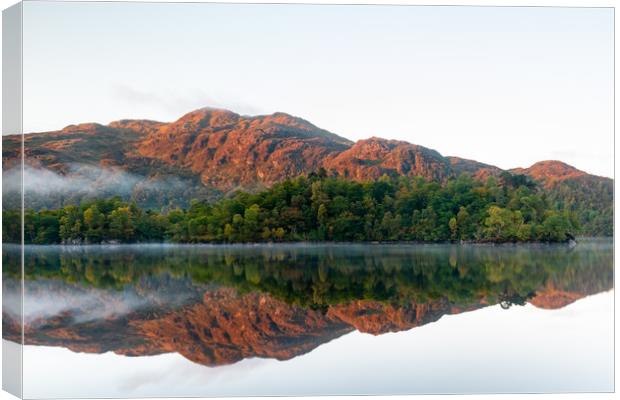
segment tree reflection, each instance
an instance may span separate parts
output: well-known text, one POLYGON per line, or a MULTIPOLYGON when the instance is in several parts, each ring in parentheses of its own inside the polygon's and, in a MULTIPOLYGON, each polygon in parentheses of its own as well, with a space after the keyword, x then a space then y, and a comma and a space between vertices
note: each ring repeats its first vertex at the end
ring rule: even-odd
MULTIPOLYGON (((484 299, 491 304, 522 305, 548 284, 566 291, 592 293, 610 289, 613 275, 612 246, 593 242, 582 244, 575 251, 563 246, 358 246, 284 246, 134 246, 111 248, 73 247, 33 247, 27 249, 25 257, 25 277, 30 280, 45 278, 58 279, 67 283, 120 290, 144 278, 165 274, 175 277, 188 277, 196 284, 215 284, 234 288, 243 293, 261 291, 290 304, 316 309, 357 300, 370 300, 396 305, 447 298, 453 304, 463 306, 484 299)), ((5 251, 3 255, 4 265, 18 265, 10 259, 19 256, 17 252, 5 251)))

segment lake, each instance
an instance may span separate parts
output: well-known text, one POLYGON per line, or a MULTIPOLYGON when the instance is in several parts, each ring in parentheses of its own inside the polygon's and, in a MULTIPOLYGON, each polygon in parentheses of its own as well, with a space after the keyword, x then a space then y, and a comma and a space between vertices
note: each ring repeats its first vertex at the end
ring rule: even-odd
POLYGON ((335 244, 42 246, 27 246, 24 255, 25 289, 23 305, 19 296, 19 247, 3 246, 3 340, 8 349, 20 340, 20 321, 23 307, 24 345, 24 397, 101 397, 458 393, 614 391, 613 326, 613 243, 611 239, 583 239, 573 248, 566 245, 493 245, 335 244))

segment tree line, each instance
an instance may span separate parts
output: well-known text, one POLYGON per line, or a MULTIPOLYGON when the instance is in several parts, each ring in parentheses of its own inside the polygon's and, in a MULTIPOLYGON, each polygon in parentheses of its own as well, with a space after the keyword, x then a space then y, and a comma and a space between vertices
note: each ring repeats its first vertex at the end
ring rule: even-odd
MULTIPOLYGON (((522 242, 527 241, 564 242, 579 232, 579 217, 573 212, 556 208, 541 189, 526 176, 504 173, 499 178, 491 177, 484 183, 465 175, 440 183, 427 181, 422 178, 385 177, 369 182, 357 182, 337 177, 328 177, 324 170, 309 175, 287 180, 259 193, 239 192, 228 198, 215 202, 193 200, 187 209, 177 208, 163 212, 139 208, 134 202, 123 201, 120 197, 92 200, 54 210, 27 210, 24 215, 24 242, 31 244, 137 243, 145 242, 218 243, 300 241, 449 241, 522 242)), ((20 242, 20 211, 4 210, 3 215, 3 234, 5 242, 20 242)))

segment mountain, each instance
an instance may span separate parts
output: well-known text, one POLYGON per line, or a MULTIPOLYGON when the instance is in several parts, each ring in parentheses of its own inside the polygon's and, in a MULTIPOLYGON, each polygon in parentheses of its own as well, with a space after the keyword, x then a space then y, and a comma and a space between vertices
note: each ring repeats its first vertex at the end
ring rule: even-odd
POLYGON ((524 174, 529 176, 533 179, 539 181, 544 184, 545 187, 552 187, 559 183, 578 179, 589 176, 587 173, 560 161, 552 160, 538 162, 528 168, 516 168, 511 170, 511 172, 519 174, 524 174))
MULTIPOLYGON (((258 191, 288 178, 321 170, 359 181, 374 180, 384 175, 418 177, 441 182, 465 173, 481 180, 500 176, 504 171, 497 167, 472 160, 455 157, 446 157, 434 150, 406 142, 372 137, 355 143, 318 127, 305 120, 284 113, 256 116, 243 116, 227 110, 204 108, 186 114, 176 121, 168 123, 146 120, 119 120, 106 125, 91 123, 68 126, 60 131, 24 134, 26 202, 32 208, 51 207, 78 202, 82 199, 114 195, 130 198, 147 207, 187 206, 192 198, 218 199, 235 190, 258 191)), ((517 168, 507 172, 526 175, 542 185, 562 209, 574 210, 588 214, 588 210, 597 210, 596 215, 586 216, 582 222, 592 230, 611 232, 613 183, 611 179, 588 174, 558 161, 542 161, 528 168, 517 168)), ((21 136, 3 136, 3 159, 6 205, 18 204, 19 196, 11 195, 11 187, 18 187, 21 177, 18 167, 21 150, 21 136)))
POLYGON ((560 161, 541 161, 525 169, 519 168, 509 171, 516 174, 524 174, 530 177, 544 187, 551 201, 557 209, 571 211, 576 215, 583 232, 590 232, 608 236, 613 236, 613 180, 588 174, 560 161))
MULTIPOLYGON (((355 143, 317 127, 305 120, 282 113, 263 116, 245 117, 226 110, 205 108, 188 113, 170 124, 144 120, 124 120, 113 122, 106 126, 95 124, 72 125, 59 131, 25 135, 26 164, 39 168, 44 167, 66 176, 72 173, 71 165, 86 164, 103 168, 120 168, 130 173, 139 173, 149 176, 168 173, 172 169, 200 179, 203 185, 224 192, 237 189, 254 190, 269 186, 274 183, 322 168, 360 180, 375 179, 384 174, 425 177, 440 180, 454 174, 448 161, 436 151, 404 142, 373 138, 355 143)), ((9 136, 4 139, 3 161, 8 168, 14 165, 19 155, 19 137, 9 136)))

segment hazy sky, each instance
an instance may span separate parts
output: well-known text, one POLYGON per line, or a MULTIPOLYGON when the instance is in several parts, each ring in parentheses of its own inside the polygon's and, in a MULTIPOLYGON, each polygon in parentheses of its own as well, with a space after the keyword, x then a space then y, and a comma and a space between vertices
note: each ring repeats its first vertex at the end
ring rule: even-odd
POLYGON ((26 132, 58 129, 75 122, 107 122, 123 118, 147 118, 171 122, 190 110, 205 106, 222 107, 244 114, 262 114, 281 111, 302 117, 323 128, 354 140, 375 136, 404 140, 438 150, 442 154, 470 158, 508 168, 530 165, 538 160, 559 159, 591 173, 613 176, 613 9, 555 8, 277 5, 26 2, 24 9, 24 128, 26 132))

